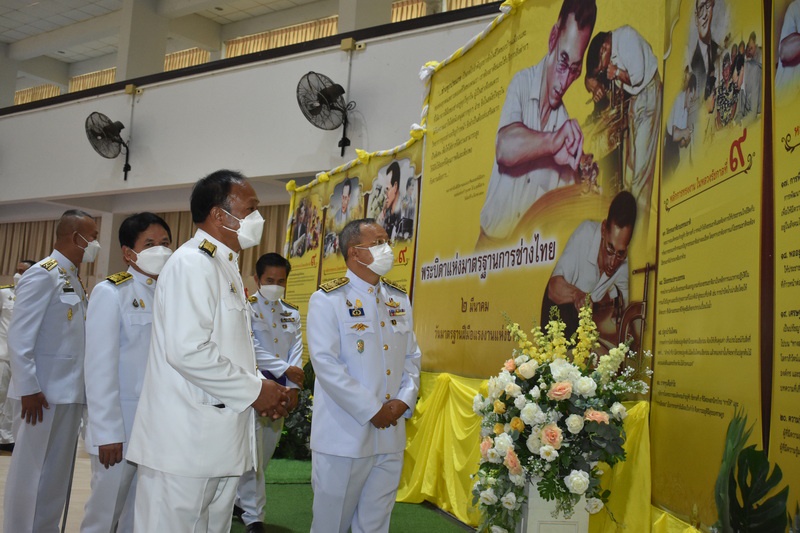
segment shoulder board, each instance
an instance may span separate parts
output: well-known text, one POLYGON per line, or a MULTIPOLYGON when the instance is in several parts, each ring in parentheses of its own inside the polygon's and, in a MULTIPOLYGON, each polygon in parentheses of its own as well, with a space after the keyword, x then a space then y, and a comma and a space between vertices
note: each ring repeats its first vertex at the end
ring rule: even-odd
POLYGON ((58 265, 57 260, 52 258, 47 258, 38 263, 42 268, 43 268, 48 271, 50 271, 58 265))
POLYGON ((14 285, 12 284, 9 284, 5 285, 0 285, 0 290, 5 289, 13 289, 14 287, 14 285))
MULTIPOLYGON (((298 310, 298 307, 295 305, 283 299, 279 300, 286 306, 294 310, 298 310)), ((343 278, 346 279, 348 278, 343 278)))
POLYGON ((212 243, 204 239, 199 246, 199 249, 211 257, 214 257, 216 252, 217 246, 212 243))
POLYGON ((382 282, 390 287, 391 287, 405 294, 407 293, 406 289, 402 286, 391 280, 385 278, 381 278, 382 282))
POLYGON ((133 278, 132 274, 126 271, 122 271, 111 275, 106 278, 106 280, 116 285, 119 285, 133 278))
POLYGON ((320 285, 318 288, 327 293, 328 293, 345 285, 349 283, 350 279, 346 277, 342 277, 327 282, 320 285))
POLYGON ((253 295, 248 298, 248 302, 252 303, 256 303, 257 301, 257 296, 253 295))

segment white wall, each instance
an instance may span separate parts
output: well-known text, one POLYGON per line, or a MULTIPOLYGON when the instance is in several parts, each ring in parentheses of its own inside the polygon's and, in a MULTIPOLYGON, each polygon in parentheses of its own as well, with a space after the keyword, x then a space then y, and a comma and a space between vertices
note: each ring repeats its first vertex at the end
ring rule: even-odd
POLYGON ((288 195, 280 178, 310 176, 354 158, 354 147, 372 151, 390 148, 408 139, 410 126, 420 120, 423 86, 418 77, 419 68, 428 60, 442 60, 484 28, 492 17, 483 18, 366 41, 366 50, 350 53, 333 48, 144 87, 138 95, 115 93, 0 118, 0 222, 47 219, 68 206, 79 206, 96 214, 188 208, 188 191, 194 181, 217 168, 236 168, 260 182, 257 188, 263 204, 287 203, 288 195), (327 131, 317 129, 304 118, 296 102, 295 89, 299 78, 310 70, 322 72, 347 89, 346 99, 358 102, 347 133, 352 143, 343 159, 338 153, 341 130, 327 131), (84 119, 91 111, 99 111, 127 125, 122 138, 131 135, 131 170, 127 182, 123 181, 123 155, 112 161, 95 154, 84 134, 84 119))

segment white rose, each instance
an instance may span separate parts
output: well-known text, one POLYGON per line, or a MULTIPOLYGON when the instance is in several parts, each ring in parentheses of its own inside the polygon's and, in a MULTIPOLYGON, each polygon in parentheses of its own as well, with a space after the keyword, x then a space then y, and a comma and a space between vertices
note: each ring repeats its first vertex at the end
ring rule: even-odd
POLYGON ((534 386, 529 393, 532 399, 537 400, 541 397, 541 392, 538 386, 534 386))
POLYGON ((497 503, 498 499, 494 492, 492 488, 490 488, 480 493, 479 499, 481 504, 488 506, 493 505, 497 503))
POLYGON ((559 454, 551 445, 540 446, 539 455, 548 462, 553 462, 557 458, 559 454))
POLYGON ((516 495, 511 492, 507 492, 501 499, 502 506, 507 509, 512 510, 516 508, 516 495))
POLYGON ((589 475, 587 472, 579 470, 572 470, 570 474, 564 478, 565 485, 572 494, 583 494, 588 489, 590 480, 589 475))
POLYGON ((528 438, 526 442, 526 446, 531 453, 538 454, 541 446, 541 443, 538 431, 534 431, 528 438))
POLYGON ((503 433, 494 438, 494 447, 500 455, 505 456, 508 450, 509 449, 513 449, 514 445, 512 438, 507 433, 503 433))
POLYGON ((518 367, 523 364, 527 362, 530 358, 526 355, 522 354, 524 355, 521 355, 515 359, 515 365, 518 367))
POLYGON ((525 478, 524 474, 515 475, 513 474, 509 474, 508 479, 515 485, 520 487, 524 486, 525 482, 525 478))
POLYGON ((618 420, 624 420, 627 416, 627 411, 624 405, 616 401, 611 407, 610 411, 613 417, 618 420))
POLYGON ((526 425, 530 426, 536 424, 539 417, 538 415, 542 413, 540 407, 535 403, 528 403, 520 410, 520 418, 526 425))
POLYGON ((526 405, 527 401, 524 395, 520 395, 515 398, 514 403, 514 404, 516 408, 521 410, 526 405))
POLYGON ((573 434, 578 434, 583 428, 584 424, 584 420, 582 416, 576 414, 572 414, 565 419, 566 426, 569 432, 573 434))
POLYGON ((515 383, 510 383, 506 385, 504 390, 507 396, 512 397, 519 397, 522 393, 521 387, 515 383))
POLYGON ((603 507, 604 505, 601 499, 595 498, 588 498, 586 501, 586 511, 590 514, 595 514, 599 512, 603 507))
POLYGON ((538 367, 538 363, 532 360, 522 364, 518 366, 518 372, 526 379, 532 378, 535 374, 538 367))
POLYGON ((591 377, 585 376, 578 379, 575 383, 574 391, 579 395, 585 397, 591 397, 595 396, 597 384, 591 377))
POLYGON ((489 462, 499 464, 503 462, 503 458, 498 451, 494 448, 490 448, 487 452, 487 459, 489 462))
POLYGON ((494 525, 490 527, 490 533, 509 533, 506 529, 499 526, 494 525))

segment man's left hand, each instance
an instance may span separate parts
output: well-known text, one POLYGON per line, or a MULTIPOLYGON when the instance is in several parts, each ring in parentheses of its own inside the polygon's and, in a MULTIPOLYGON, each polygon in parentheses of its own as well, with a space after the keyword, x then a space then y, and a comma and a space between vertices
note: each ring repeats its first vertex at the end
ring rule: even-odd
POLYGON ((287 392, 288 401, 286 407, 289 412, 293 411, 297 407, 299 399, 299 389, 291 388, 287 392))
POLYGON ((407 404, 401 400, 397 399, 393 399, 385 403, 390 412, 393 419, 392 425, 396 425, 399 418, 401 418, 408 408, 407 404))

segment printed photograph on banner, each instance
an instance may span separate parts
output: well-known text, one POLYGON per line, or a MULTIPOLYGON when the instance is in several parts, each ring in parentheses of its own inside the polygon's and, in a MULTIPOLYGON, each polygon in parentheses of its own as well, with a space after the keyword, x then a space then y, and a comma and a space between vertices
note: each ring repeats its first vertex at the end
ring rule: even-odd
POLYGON ((663 54, 664 6, 626 0, 597 3, 592 1, 552 0, 545 2, 526 2, 455 62, 437 72, 432 79, 426 142, 425 177, 420 216, 421 233, 418 242, 418 270, 415 308, 418 337, 425 350, 427 369, 479 377, 495 374, 509 345, 502 314, 532 317, 538 324, 548 321, 552 309, 576 328, 577 310, 589 296, 606 350, 632 335, 649 346, 650 342, 643 320, 648 302, 645 279, 655 261, 655 220, 663 88, 660 58, 663 54))
POLYGON ((361 193, 361 188, 357 177, 345 177, 342 182, 336 185, 333 190, 326 216, 323 257, 327 257, 339 253, 338 235, 348 222, 363 217, 363 203, 361 193))
POLYGON ((296 207, 293 217, 289 251, 289 257, 303 257, 307 251, 311 251, 316 252, 320 246, 322 211, 318 195, 309 195, 299 200, 296 207))
POLYGON ((378 175, 373 181, 369 197, 367 212, 367 217, 375 219, 386 231, 392 241, 408 241, 413 239, 416 219, 417 201, 417 182, 414 167, 409 159, 398 159, 393 161, 378 171, 378 175))
POLYGON ((788 500, 790 510, 800 498, 800 420, 797 408, 800 403, 800 329, 800 228, 800 134, 800 40, 800 0, 778 0, 773 3, 773 54, 776 69, 766 75, 774 75, 773 114, 774 129, 772 133, 775 246, 774 250, 775 270, 773 387, 769 447, 769 459, 779 466, 790 489, 788 500))
POLYGON ((755 426, 749 444, 762 443, 760 305, 763 149, 764 21, 763 4, 746 0, 682 0, 673 19, 665 64, 662 178, 660 195, 658 280, 656 291, 654 370, 651 412, 653 503, 680 517, 710 527, 717 519, 714 491, 729 423, 738 407, 755 426), (679 450, 686 441, 705 443, 697 452, 688 456, 679 450), (718 379, 722 368, 727 379, 718 379))

